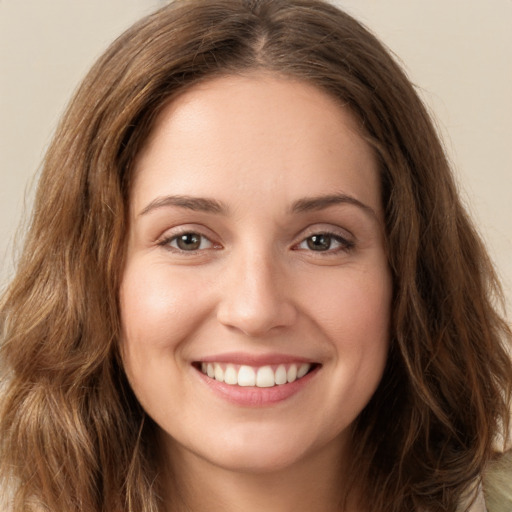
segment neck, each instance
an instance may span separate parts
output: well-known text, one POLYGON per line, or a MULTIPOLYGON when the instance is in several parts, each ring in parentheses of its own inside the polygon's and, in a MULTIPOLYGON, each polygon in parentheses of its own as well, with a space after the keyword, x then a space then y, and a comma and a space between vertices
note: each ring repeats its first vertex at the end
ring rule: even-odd
POLYGON ((237 512, 242 509, 246 512, 254 512, 264 510, 277 510, 283 512, 354 512, 358 510, 350 500, 343 505, 346 490, 343 484, 343 469, 339 449, 329 445, 322 452, 306 458, 287 468, 263 472, 235 471, 217 466, 185 450, 175 447, 170 450, 172 463, 166 474, 169 492, 168 512, 237 512))

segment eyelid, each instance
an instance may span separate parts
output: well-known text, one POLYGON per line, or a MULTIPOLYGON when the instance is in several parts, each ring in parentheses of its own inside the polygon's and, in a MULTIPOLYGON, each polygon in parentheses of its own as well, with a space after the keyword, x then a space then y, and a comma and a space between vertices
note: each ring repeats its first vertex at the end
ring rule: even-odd
MULTIPOLYGON (((347 240, 344 238, 336 236, 332 238, 339 244, 339 248, 337 250, 350 251, 350 250, 354 249, 355 245, 354 242, 347 240)), ((336 250, 332 250, 334 251, 332 252, 336 252, 336 250)))
POLYGON ((209 234, 205 234, 205 231, 210 231, 203 227, 196 225, 182 225, 166 230, 156 241, 157 245, 179 253, 184 253, 192 254, 208 250, 222 248, 222 245, 214 240, 215 236, 209 234), (172 241, 185 234, 195 234, 209 241, 211 245, 211 247, 200 249, 185 251, 170 245, 172 241))
POLYGON ((296 243, 296 248, 303 244, 307 242, 307 240, 313 236, 318 235, 323 235, 329 237, 340 245, 340 247, 323 251, 315 251, 318 252, 331 253, 336 252, 340 250, 349 250, 353 248, 355 244, 351 241, 341 236, 334 233, 327 232, 323 231, 325 232, 320 232, 312 234, 306 237, 297 244, 296 243))
POLYGON ((304 239, 316 234, 327 234, 333 236, 339 237, 345 240, 355 242, 356 238, 348 229, 337 226, 332 224, 326 223, 318 223, 309 226, 302 230, 297 234, 295 238, 300 239, 304 239))
POLYGON ((181 252, 190 252, 192 253, 197 251, 204 250, 212 248, 214 244, 211 240, 205 236, 198 233, 194 233, 185 233, 180 235, 176 235, 168 239, 168 245, 174 249, 181 252), (180 249, 179 244, 180 238, 186 235, 192 235, 197 236, 200 240, 198 249, 191 249, 187 251, 183 249, 180 249), (207 247, 201 247, 206 243, 207 247), (176 243, 176 246, 173 244, 176 243))
POLYGON ((325 255, 334 254, 338 252, 345 252, 354 249, 356 242, 355 237, 345 229, 336 227, 331 225, 328 226, 324 225, 313 225, 302 231, 297 237, 299 241, 293 244, 293 250, 301 250, 308 252, 317 253, 317 255, 325 255), (310 249, 301 249, 299 246, 306 242, 311 237, 315 235, 325 235, 330 237, 339 243, 340 247, 323 251, 314 251, 310 249))
MULTIPOLYGON (((329 225, 312 225, 303 230, 295 236, 297 241, 292 246, 292 250, 301 250, 327 254, 331 254, 342 251, 348 251, 354 248, 355 244, 355 237, 347 230, 340 227, 329 225), (341 246, 333 249, 328 249, 324 251, 314 251, 310 249, 302 249, 299 247, 314 235, 322 235, 329 236, 341 246)), ((185 253, 192 254, 213 249, 219 249, 223 248, 222 244, 215 240, 219 238, 214 234, 210 234, 210 230, 203 226, 195 224, 186 224, 167 229, 156 241, 156 245, 160 246, 179 253, 185 253), (209 247, 189 250, 184 250, 170 245, 172 241, 185 234, 195 234, 208 241, 210 245, 209 247)))
POLYGON ((320 219, 309 223, 303 228, 296 232, 296 237, 303 236, 308 236, 312 234, 321 233, 332 233, 344 237, 350 237, 355 238, 355 235, 348 228, 344 226, 345 222, 341 224, 335 219, 329 220, 320 220, 320 219))

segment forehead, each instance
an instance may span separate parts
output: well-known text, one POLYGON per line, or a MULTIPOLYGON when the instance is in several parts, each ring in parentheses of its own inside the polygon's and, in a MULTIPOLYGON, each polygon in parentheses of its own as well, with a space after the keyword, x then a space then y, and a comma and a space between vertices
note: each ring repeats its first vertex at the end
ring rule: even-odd
POLYGON ((255 73, 250 75, 221 77, 193 86, 167 105, 158 116, 148 140, 136 160, 133 201, 138 202, 141 196, 147 199, 163 187, 167 193, 223 196, 237 194, 250 190, 252 195, 266 197, 280 187, 291 200, 309 191, 312 195, 339 192, 355 194, 378 210, 380 197, 376 161, 373 151, 360 134, 357 121, 349 109, 343 107, 332 97, 315 86, 297 80, 261 73, 255 73), (345 186, 351 190, 339 190, 345 186))

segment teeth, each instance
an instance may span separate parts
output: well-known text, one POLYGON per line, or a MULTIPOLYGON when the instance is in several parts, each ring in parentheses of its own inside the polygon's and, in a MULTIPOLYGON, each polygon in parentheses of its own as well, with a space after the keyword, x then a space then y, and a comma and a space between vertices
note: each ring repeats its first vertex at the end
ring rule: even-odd
POLYGON ((295 381, 297 377, 297 366, 295 365, 291 365, 287 373, 287 382, 290 383, 295 381))
POLYGON ((252 367, 244 365, 240 367, 238 374, 238 385, 246 387, 247 386, 256 386, 256 375, 254 370, 252 367))
POLYGON ((298 370, 297 373, 297 379, 299 379, 306 375, 310 368, 310 365, 308 364, 302 364, 298 370))
POLYGON ((273 387, 275 384, 275 378, 273 370, 270 366, 265 366, 258 369, 256 379, 256 387, 273 387))
POLYGON ((244 387, 253 386, 262 388, 291 383, 305 376, 311 368, 311 364, 306 363, 301 365, 293 364, 289 365, 287 369, 285 365, 280 365, 276 367, 266 366, 256 368, 246 365, 237 366, 232 364, 223 365, 220 363, 201 363, 201 371, 209 377, 218 381, 231 385, 236 385, 244 387))
POLYGON ((219 364, 214 364, 214 374, 215 380, 222 382, 224 382, 224 372, 222 368, 219 364))
POLYGON ((235 385, 238 384, 238 376, 234 366, 229 364, 226 368, 224 375, 224 382, 231 385, 235 385))
POLYGON ((286 384, 287 382, 287 374, 286 369, 284 365, 280 365, 277 369, 275 373, 275 384, 278 385, 286 384))

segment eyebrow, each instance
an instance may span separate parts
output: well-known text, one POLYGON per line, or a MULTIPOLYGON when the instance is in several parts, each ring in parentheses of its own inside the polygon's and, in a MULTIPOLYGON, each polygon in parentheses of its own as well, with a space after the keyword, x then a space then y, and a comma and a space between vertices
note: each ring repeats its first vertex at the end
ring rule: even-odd
POLYGON ((345 194, 333 194, 331 195, 327 195, 300 199, 294 202, 291 208, 291 212, 296 213, 303 213, 322 210, 335 205, 344 204, 349 204, 360 208, 367 213, 378 219, 378 215, 374 209, 352 196, 345 194))
MULTIPOLYGON (((155 210, 167 207, 173 206, 195 211, 227 215, 229 210, 227 206, 221 202, 214 199, 182 195, 174 195, 170 196, 159 197, 150 202, 139 214, 141 216, 145 215, 155 210)), ((352 196, 345 194, 333 194, 300 199, 294 202, 290 209, 290 213, 305 213, 313 211, 319 211, 340 204, 349 204, 360 208, 373 217, 378 218, 377 213, 369 206, 352 196)))
POLYGON ((182 195, 174 195, 172 196, 159 197, 152 201, 140 212, 140 216, 145 215, 154 210, 171 206, 175 206, 195 211, 220 214, 227 214, 228 208, 222 203, 214 199, 204 198, 182 195))

